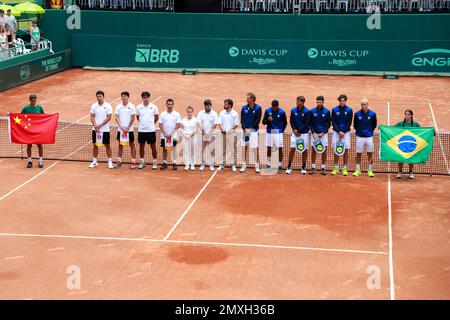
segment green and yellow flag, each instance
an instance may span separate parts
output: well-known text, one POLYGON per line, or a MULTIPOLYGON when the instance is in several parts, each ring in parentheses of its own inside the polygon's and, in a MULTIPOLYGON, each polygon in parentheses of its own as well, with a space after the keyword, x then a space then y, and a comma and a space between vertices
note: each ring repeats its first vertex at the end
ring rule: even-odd
POLYGON ((429 157, 433 148, 434 132, 434 127, 397 127, 380 125, 381 138, 380 145, 381 146, 380 157, 382 161, 390 161, 414 164, 425 164, 429 157))

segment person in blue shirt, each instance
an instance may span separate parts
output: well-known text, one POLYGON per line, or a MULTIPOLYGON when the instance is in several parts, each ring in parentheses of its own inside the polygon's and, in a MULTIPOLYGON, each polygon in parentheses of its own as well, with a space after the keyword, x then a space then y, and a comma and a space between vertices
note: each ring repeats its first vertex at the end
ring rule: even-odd
POLYGON ((271 163, 272 146, 278 149, 278 173, 281 175, 282 171, 283 149, 282 151, 283 143, 283 133, 287 126, 287 119, 285 111, 279 107, 279 101, 274 99, 271 103, 271 107, 265 110, 264 117, 262 123, 267 126, 266 135, 267 157, 267 168, 271 168, 272 161, 271 163))
POLYGON ((308 153, 308 135, 310 123, 311 114, 309 110, 305 107, 305 96, 298 96, 296 100, 296 106, 291 110, 290 119, 290 124, 292 129, 292 133, 290 141, 290 146, 289 159, 288 166, 286 170, 286 174, 292 174, 292 163, 296 150, 302 154, 302 162, 301 173, 306 175, 306 164, 308 153))
POLYGON ((314 174, 316 171, 316 153, 321 153, 321 158, 322 162, 320 171, 322 175, 326 175, 327 145, 328 147, 328 131, 331 125, 331 114, 329 110, 324 107, 324 97, 319 95, 316 99, 317 106, 310 111, 311 118, 310 123, 310 127, 312 134, 312 141, 311 168, 310 174, 314 174))
MULTIPOLYGON (((332 113, 331 118, 333 127, 332 146, 335 150, 337 142, 343 142, 344 146, 343 161, 343 167, 342 174, 347 177, 348 173, 348 164, 350 144, 350 134, 351 126, 353 118, 353 111, 351 107, 347 106, 347 95, 341 94, 338 98, 339 104, 332 109, 332 113)), ((334 167, 331 173, 333 175, 337 175, 339 172, 339 161, 340 155, 337 155, 335 151, 334 158, 334 167)))
POLYGON ((377 120, 376 113, 368 108, 369 103, 368 99, 364 98, 361 102, 361 110, 357 111, 354 115, 353 123, 356 133, 356 168, 353 176, 357 177, 357 176, 361 175, 361 170, 360 166, 361 162, 361 157, 363 152, 367 152, 368 160, 368 171, 367 173, 369 177, 374 177, 373 168, 373 154, 374 148, 373 135, 374 131, 377 126, 377 120))
POLYGON ((255 170, 258 174, 260 171, 259 161, 258 138, 258 130, 262 115, 262 108, 256 102, 256 97, 254 93, 250 92, 246 96, 247 104, 242 107, 241 112, 241 123, 243 131, 242 140, 242 144, 244 147, 244 155, 242 164, 240 172, 244 172, 246 171, 248 156, 248 148, 252 149, 253 153, 256 153, 255 157, 256 159, 255 170))

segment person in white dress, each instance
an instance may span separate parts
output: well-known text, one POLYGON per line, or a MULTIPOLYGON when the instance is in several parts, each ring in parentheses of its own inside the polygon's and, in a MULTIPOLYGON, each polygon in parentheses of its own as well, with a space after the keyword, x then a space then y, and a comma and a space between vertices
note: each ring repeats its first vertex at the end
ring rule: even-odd
POLYGON ((186 110, 186 116, 182 119, 181 124, 181 128, 183 139, 183 151, 185 167, 185 170, 189 170, 189 166, 192 171, 196 170, 195 169, 195 135, 199 132, 200 125, 197 119, 193 114, 193 107, 188 106, 186 110))

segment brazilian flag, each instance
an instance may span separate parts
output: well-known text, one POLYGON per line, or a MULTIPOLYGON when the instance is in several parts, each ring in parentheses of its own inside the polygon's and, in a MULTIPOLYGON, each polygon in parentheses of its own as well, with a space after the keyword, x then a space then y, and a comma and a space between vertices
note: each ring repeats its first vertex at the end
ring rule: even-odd
POLYGON ((381 139, 381 144, 380 157, 382 161, 390 161, 414 164, 425 164, 430 155, 433 148, 434 132, 434 127, 406 127, 388 126, 380 125, 381 139))

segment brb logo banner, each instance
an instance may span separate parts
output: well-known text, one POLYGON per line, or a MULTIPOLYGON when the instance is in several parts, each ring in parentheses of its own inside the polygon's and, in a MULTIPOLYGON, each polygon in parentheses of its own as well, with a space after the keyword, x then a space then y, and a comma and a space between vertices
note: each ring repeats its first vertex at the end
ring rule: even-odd
POLYGON ((307 55, 309 59, 323 58, 328 59, 328 65, 334 65, 340 67, 344 67, 359 64, 360 60, 369 56, 370 52, 369 50, 363 49, 358 50, 358 49, 351 50, 343 49, 325 49, 309 48, 307 51, 307 55))
POLYGON ((431 49, 424 50, 417 52, 412 55, 411 64, 416 67, 438 67, 443 69, 447 68, 448 70, 450 66, 450 50, 444 49, 435 48, 431 49))
POLYGON ((171 64, 175 64, 179 62, 180 54, 179 50, 173 49, 164 49, 152 48, 151 45, 145 44, 138 44, 136 49, 135 58, 135 63, 150 63, 171 64))
POLYGON ((235 58, 241 57, 248 58, 248 64, 266 65, 277 64, 279 58, 288 55, 288 49, 262 48, 239 48, 235 46, 229 47, 228 53, 230 57, 235 58))

